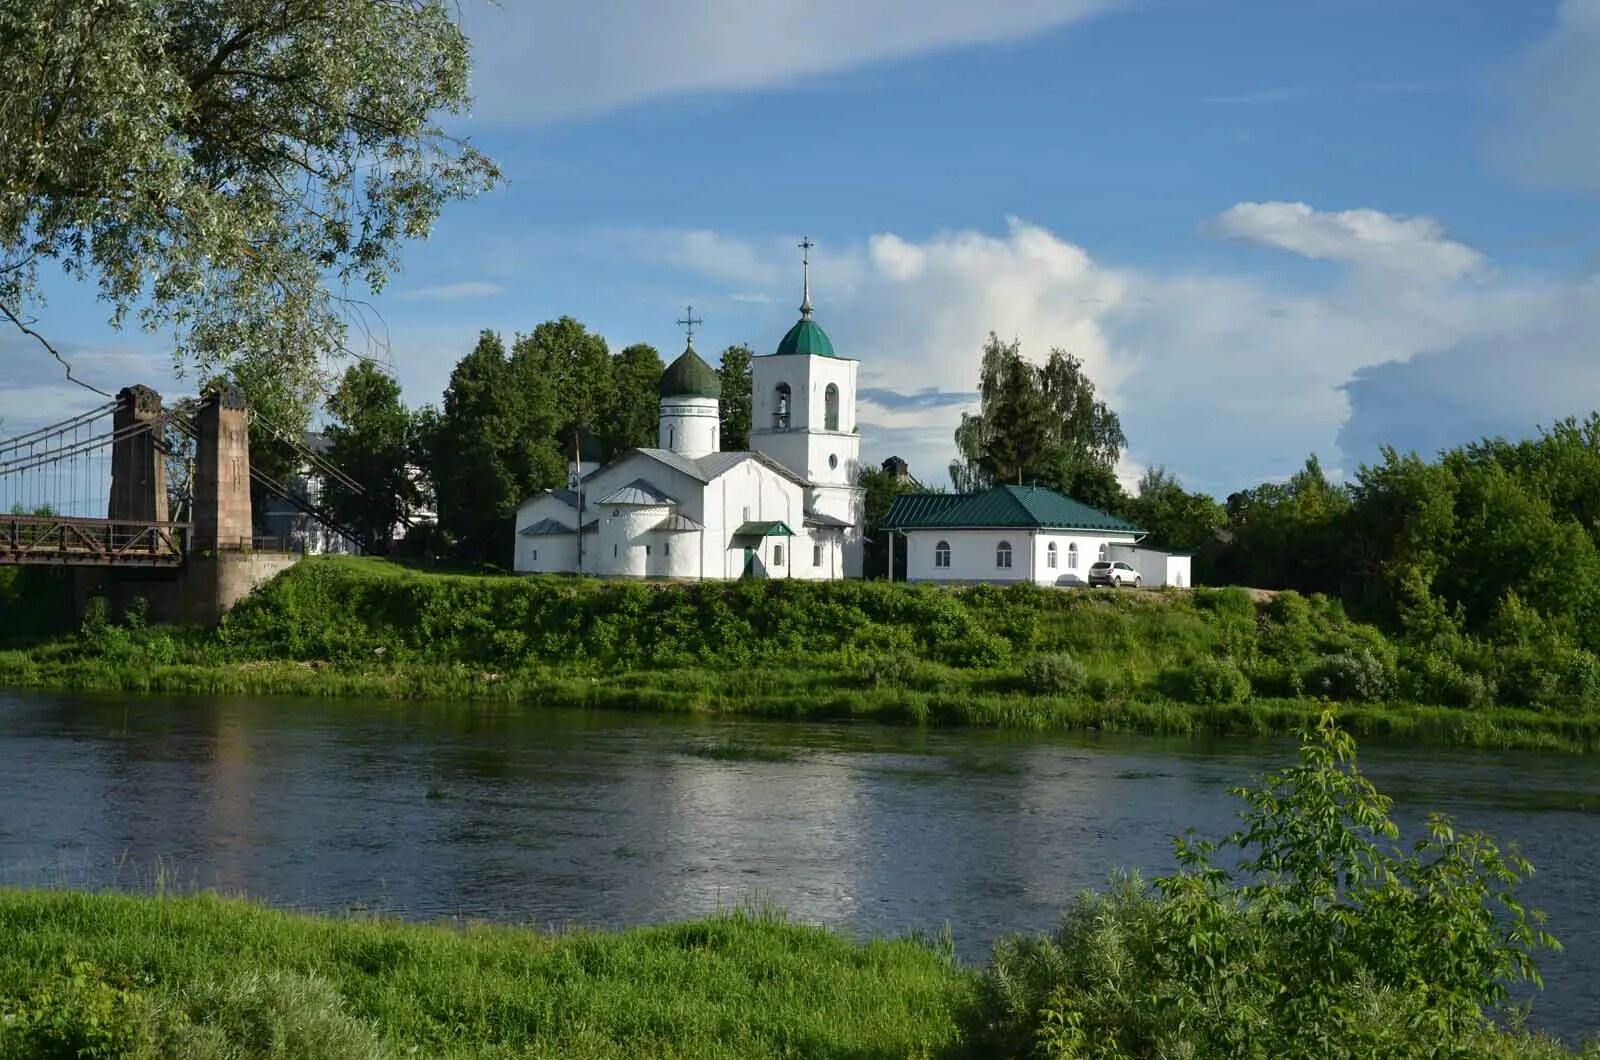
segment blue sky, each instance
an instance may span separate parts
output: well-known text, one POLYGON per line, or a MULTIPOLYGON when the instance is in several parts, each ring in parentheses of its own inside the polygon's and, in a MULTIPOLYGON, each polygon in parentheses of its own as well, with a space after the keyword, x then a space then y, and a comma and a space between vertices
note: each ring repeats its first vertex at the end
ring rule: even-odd
MULTIPOLYGON (((465 4, 477 60, 474 116, 459 125, 504 166, 508 186, 450 211, 377 302, 387 327, 386 357, 415 403, 436 402, 452 365, 485 326, 512 333, 569 312, 620 345, 645 340, 670 357, 683 343, 674 321, 694 302, 703 353, 740 341, 768 351, 792 321, 799 296, 798 236, 814 236, 817 314, 841 352, 862 360, 864 456, 904 455, 924 479, 942 481, 954 425, 970 402, 981 342, 992 329, 1041 358, 1055 345, 1077 352, 1122 416, 1130 441, 1126 472, 1157 463, 1217 495, 1289 473, 1312 451, 1346 474, 1387 444, 1427 451, 1487 434, 1517 435, 1600 404, 1600 0, 1010 0, 1002 5, 946 0, 597 0, 578 6, 508 0, 496 7, 465 4)), ((153 339, 112 332, 84 293, 61 289, 40 318, 90 373, 116 385, 165 368, 153 339)), ((59 387, 41 353, 6 338, 18 383, 0 405, 9 426, 79 400, 59 387)))

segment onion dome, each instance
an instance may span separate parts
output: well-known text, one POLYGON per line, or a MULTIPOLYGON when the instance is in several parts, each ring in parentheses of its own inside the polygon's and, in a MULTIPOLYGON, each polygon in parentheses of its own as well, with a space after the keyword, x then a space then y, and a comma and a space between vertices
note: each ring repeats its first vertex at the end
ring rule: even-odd
POLYGON ((691 397, 721 399, 721 382, 718 373, 694 351, 691 345, 667 367, 660 378, 659 393, 662 398, 691 397))
POLYGON ((837 357, 831 341, 822 328, 812 319, 808 313, 792 327, 780 342, 775 352, 776 356, 795 355, 807 355, 829 357, 837 357))

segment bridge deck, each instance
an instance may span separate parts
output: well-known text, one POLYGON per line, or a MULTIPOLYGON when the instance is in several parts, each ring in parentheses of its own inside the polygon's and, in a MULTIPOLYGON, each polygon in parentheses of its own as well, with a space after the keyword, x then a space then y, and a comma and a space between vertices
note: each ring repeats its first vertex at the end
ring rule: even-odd
POLYGON ((0 515, 0 565, 36 564, 45 565, 173 567, 182 565, 189 523, 140 522, 100 519, 18 515, 0 515))

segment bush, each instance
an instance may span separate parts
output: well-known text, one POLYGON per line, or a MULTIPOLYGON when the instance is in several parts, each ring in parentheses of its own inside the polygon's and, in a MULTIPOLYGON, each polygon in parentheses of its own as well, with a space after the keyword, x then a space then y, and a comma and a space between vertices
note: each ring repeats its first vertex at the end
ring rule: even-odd
POLYGON ((1499 1033, 1493 1019, 1505 1013, 1510 984, 1537 979, 1532 953, 1555 943, 1515 898, 1515 888, 1532 868, 1482 835, 1455 832, 1444 818, 1431 818, 1426 840, 1401 856, 1388 803, 1355 768, 1352 741, 1325 715, 1316 731, 1302 734, 1299 764, 1237 793, 1246 803, 1239 832, 1217 843, 1176 839, 1179 872, 1146 885, 1136 876, 1117 877, 1109 894, 1082 897, 1051 936, 1001 939, 968 1016, 971 1055, 996 1058, 1267 1057, 1301 1060, 1330 1057, 1416 1058, 1532 1055, 1525 1039, 1499 1033))
POLYGON ((1056 695, 1076 693, 1084 688, 1088 679, 1088 672, 1085 666, 1070 655, 1063 653, 1051 653, 1031 656, 1022 667, 1023 685, 1027 690, 1040 695, 1056 695))
POLYGON ((919 665, 918 659, 908 651, 874 652, 863 656, 857 668, 857 678, 867 687, 903 687, 909 684, 915 676, 919 665))
POLYGON ((1242 702, 1250 696, 1251 683, 1230 659, 1200 659, 1183 668, 1170 673, 1167 682, 1179 698, 1198 705, 1227 704, 1242 702))
POLYGON ((1370 650, 1361 649, 1354 651, 1325 655, 1309 668, 1304 679, 1305 690, 1313 694, 1333 699, 1372 702, 1380 702, 1388 697, 1391 687, 1389 675, 1382 661, 1370 650))

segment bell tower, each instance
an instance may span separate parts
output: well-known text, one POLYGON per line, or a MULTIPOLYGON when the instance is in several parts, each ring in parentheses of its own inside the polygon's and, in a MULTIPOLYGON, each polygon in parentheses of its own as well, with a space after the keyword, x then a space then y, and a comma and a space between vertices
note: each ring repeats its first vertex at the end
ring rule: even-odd
POLYGON ((860 532, 863 516, 863 492, 856 484, 860 468, 860 442, 856 403, 858 361, 838 355, 824 329, 816 322, 809 282, 809 252, 815 245, 807 236, 799 245, 803 252, 803 292, 799 319, 783 338, 774 353, 752 358, 752 406, 751 447, 772 457, 808 480, 807 515, 854 528, 844 536, 846 573, 858 577, 861 571, 860 532))

